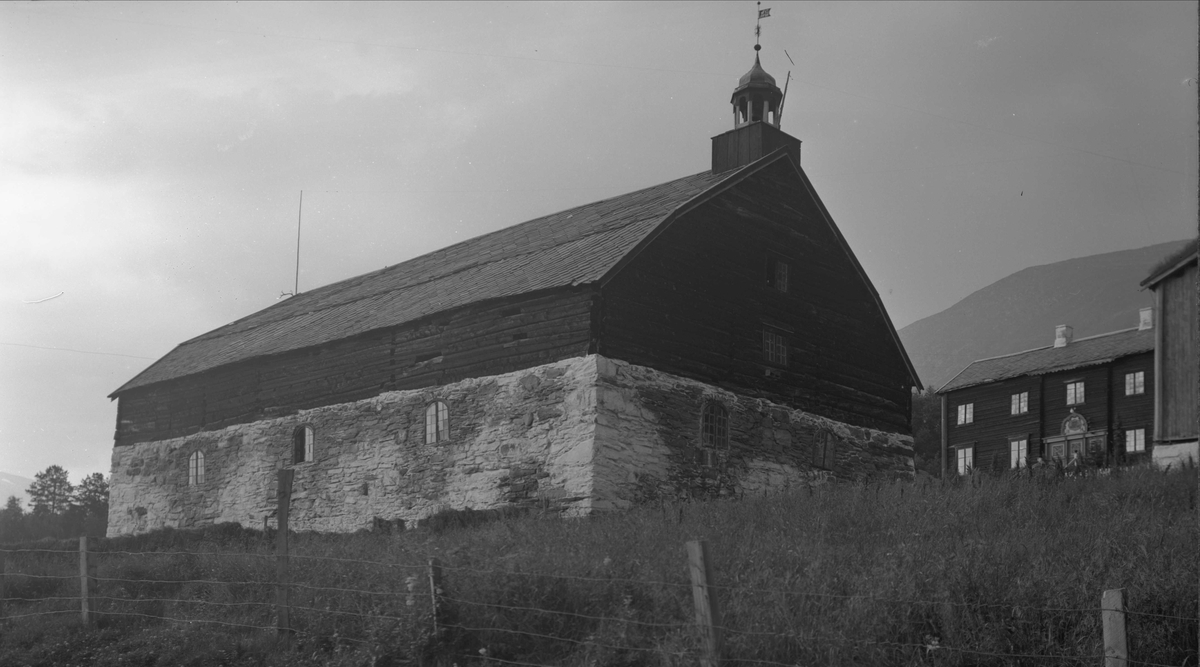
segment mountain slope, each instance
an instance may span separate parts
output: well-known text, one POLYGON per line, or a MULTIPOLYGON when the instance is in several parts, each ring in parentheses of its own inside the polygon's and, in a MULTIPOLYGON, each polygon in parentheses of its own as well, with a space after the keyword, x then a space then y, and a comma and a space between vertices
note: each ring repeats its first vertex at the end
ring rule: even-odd
POLYGON ((971 294, 946 310, 913 323, 898 332, 924 384, 936 390, 974 360, 1045 346, 1053 342, 1055 325, 1071 325, 1077 338, 1138 326, 1138 309, 1152 305, 1152 292, 1139 290, 1139 282, 1147 276, 1157 262, 1190 242, 1185 240, 1130 250, 1095 255, 1024 269, 971 294))

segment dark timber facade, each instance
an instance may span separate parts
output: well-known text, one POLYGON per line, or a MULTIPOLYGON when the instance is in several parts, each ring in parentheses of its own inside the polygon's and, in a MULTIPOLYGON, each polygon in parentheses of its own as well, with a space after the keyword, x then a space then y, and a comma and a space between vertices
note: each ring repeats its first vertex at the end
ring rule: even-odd
MULTIPOLYGON (((340 406, 361 406, 377 400, 442 402, 439 393, 468 396, 444 408, 450 436, 462 438, 458 424, 482 420, 472 438, 509 417, 482 416, 498 403, 479 382, 541 368, 516 390, 544 402, 511 416, 522 428, 535 430, 542 420, 559 430, 583 427, 553 421, 568 411, 546 387, 574 373, 653 378, 680 377, 696 387, 695 422, 719 400, 734 421, 742 418, 731 402, 767 411, 763 423, 729 424, 750 457, 761 442, 770 442, 770 461, 742 462, 757 474, 796 475, 812 470, 849 478, 871 468, 869 448, 881 451, 910 433, 910 395, 920 384, 877 293, 800 166, 800 142, 778 129, 779 90, 757 62, 734 92, 735 130, 713 138, 712 170, 499 230, 394 266, 313 290, 183 343, 112 394, 119 402, 113 484, 146 492, 152 479, 173 479, 173 459, 157 450, 251 447, 258 459, 288 466, 288 444, 272 441, 285 423, 315 434, 318 460, 324 436, 308 422, 340 406), (760 406, 775 406, 817 420, 806 425, 760 406), (593 357, 603 360, 582 371, 570 360, 593 357), (146 472, 146 456, 163 458, 154 476, 146 472), (846 441, 839 459, 832 454, 837 437, 846 441), (821 442, 819 457, 800 449, 821 442)), ((373 416, 367 423, 387 425, 379 436, 408 446, 421 436, 419 415, 397 421, 373 416)), ((660 482, 697 460, 736 468, 738 456, 714 450, 698 458, 672 451, 659 457, 673 463, 660 482)), ((589 442, 593 456, 603 458, 603 413, 589 442)), ((201 515, 180 514, 167 524, 187 525, 221 513, 219 507, 201 515)), ((911 440, 900 448, 898 473, 911 472, 911 440)), ((338 442, 363 437, 356 428, 337 420, 338 442)), ((689 448, 716 448, 697 428, 689 448)), ((615 381, 633 402, 651 395, 615 381)), ((112 513, 134 511, 118 498, 112 513)), ((612 429, 625 428, 628 415, 614 420, 612 429)), ((220 458, 209 452, 209 477, 220 458)), ((355 452, 380 445, 358 443, 355 452)))
POLYGON ((1055 345, 973 362, 938 391, 942 398, 943 426, 943 472, 965 473, 971 468, 996 470, 1025 467, 1040 460, 1070 464, 1072 459, 1102 465, 1140 460, 1149 456, 1154 422, 1154 331, 1150 309, 1143 310, 1140 327, 1072 341, 1070 327, 1059 327, 1055 345))

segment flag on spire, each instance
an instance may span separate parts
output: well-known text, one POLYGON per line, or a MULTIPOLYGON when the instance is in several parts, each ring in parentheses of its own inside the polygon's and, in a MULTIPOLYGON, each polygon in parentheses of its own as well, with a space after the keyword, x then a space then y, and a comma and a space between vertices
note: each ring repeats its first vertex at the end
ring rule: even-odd
POLYGON ((760 9, 758 15, 758 19, 770 17, 770 8, 765 9, 760 9))

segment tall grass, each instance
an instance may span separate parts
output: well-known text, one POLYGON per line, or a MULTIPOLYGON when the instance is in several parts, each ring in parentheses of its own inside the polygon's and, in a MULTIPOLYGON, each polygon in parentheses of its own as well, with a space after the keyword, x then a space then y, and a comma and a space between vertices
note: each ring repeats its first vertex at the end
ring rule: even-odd
MULTIPOLYGON (((272 646, 271 634, 206 623, 271 626, 274 576, 271 535, 234 527, 105 540, 99 546, 97 577, 148 581, 99 583, 101 611, 143 613, 133 618, 103 615, 99 630, 73 631, 71 617, 9 621, 0 638, 0 664, 36 664, 51 646, 95 643, 106 632, 104 644, 143 656, 139 664, 502 664, 506 661, 548 665, 692 665, 698 656, 684 544, 691 539, 709 540, 729 664, 1096 665, 1101 654, 1100 595, 1107 588, 1125 588, 1131 651, 1136 660, 1162 664, 1196 664, 1197 536, 1194 471, 1167 474, 1139 468, 1092 479, 1013 479, 978 476, 953 483, 826 485, 760 498, 656 506, 581 520, 502 516, 490 524, 460 527, 445 517, 426 528, 393 534, 295 535, 292 567, 294 623, 302 631, 286 649, 272 646), (444 614, 435 636, 425 566, 432 556, 444 564, 444 614), (119 551, 210 552, 224 555, 120 555, 119 551), (166 623, 155 618, 192 620, 192 624, 166 623), (216 654, 226 641, 238 651, 216 654), (192 651, 181 663, 180 645, 192 651)), ((71 556, 10 555, 10 570, 71 572, 71 556)), ((53 596, 58 580, 26 580, 9 576, 9 597, 53 596)), ((50 608, 59 603, 9 604, 9 613, 50 608)), ((93 664, 125 664, 99 649, 93 664)), ((78 583, 67 579, 58 594, 74 595, 78 583)))

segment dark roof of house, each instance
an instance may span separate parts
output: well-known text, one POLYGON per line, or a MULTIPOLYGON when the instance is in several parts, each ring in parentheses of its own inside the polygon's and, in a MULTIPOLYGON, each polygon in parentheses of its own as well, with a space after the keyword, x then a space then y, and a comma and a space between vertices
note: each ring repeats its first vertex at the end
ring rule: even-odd
POLYGON ((1074 340, 1068 345, 1058 348, 1051 346, 976 361, 969 365, 936 392, 941 393, 1028 375, 1039 375, 1108 363, 1122 357, 1154 350, 1154 329, 1141 330, 1134 328, 1074 340))
POLYGON ((717 174, 704 172, 634 192, 576 207, 476 237, 386 268, 308 291, 183 343, 112 393, 111 397, 131 389, 204 371, 218 366, 331 342, 376 329, 399 325, 460 306, 552 288, 597 282, 674 211, 721 182, 738 176, 745 168, 717 174))
POLYGON ((920 380, 876 291, 788 148, 782 148, 742 167, 714 174, 707 171, 634 192, 569 209, 474 238, 389 267, 303 293, 183 343, 109 395, 111 399, 128 390, 178 378, 241 361, 321 345, 371 331, 400 325, 462 306, 551 289, 603 282, 676 217, 745 177, 780 160, 789 160, 874 299, 913 383, 920 388, 920 380))
POLYGON ((1141 288, 1153 288, 1158 283, 1179 269, 1189 264, 1197 261, 1197 254, 1200 247, 1200 236, 1177 251, 1166 257, 1157 264, 1151 272, 1149 276, 1140 283, 1141 288))

